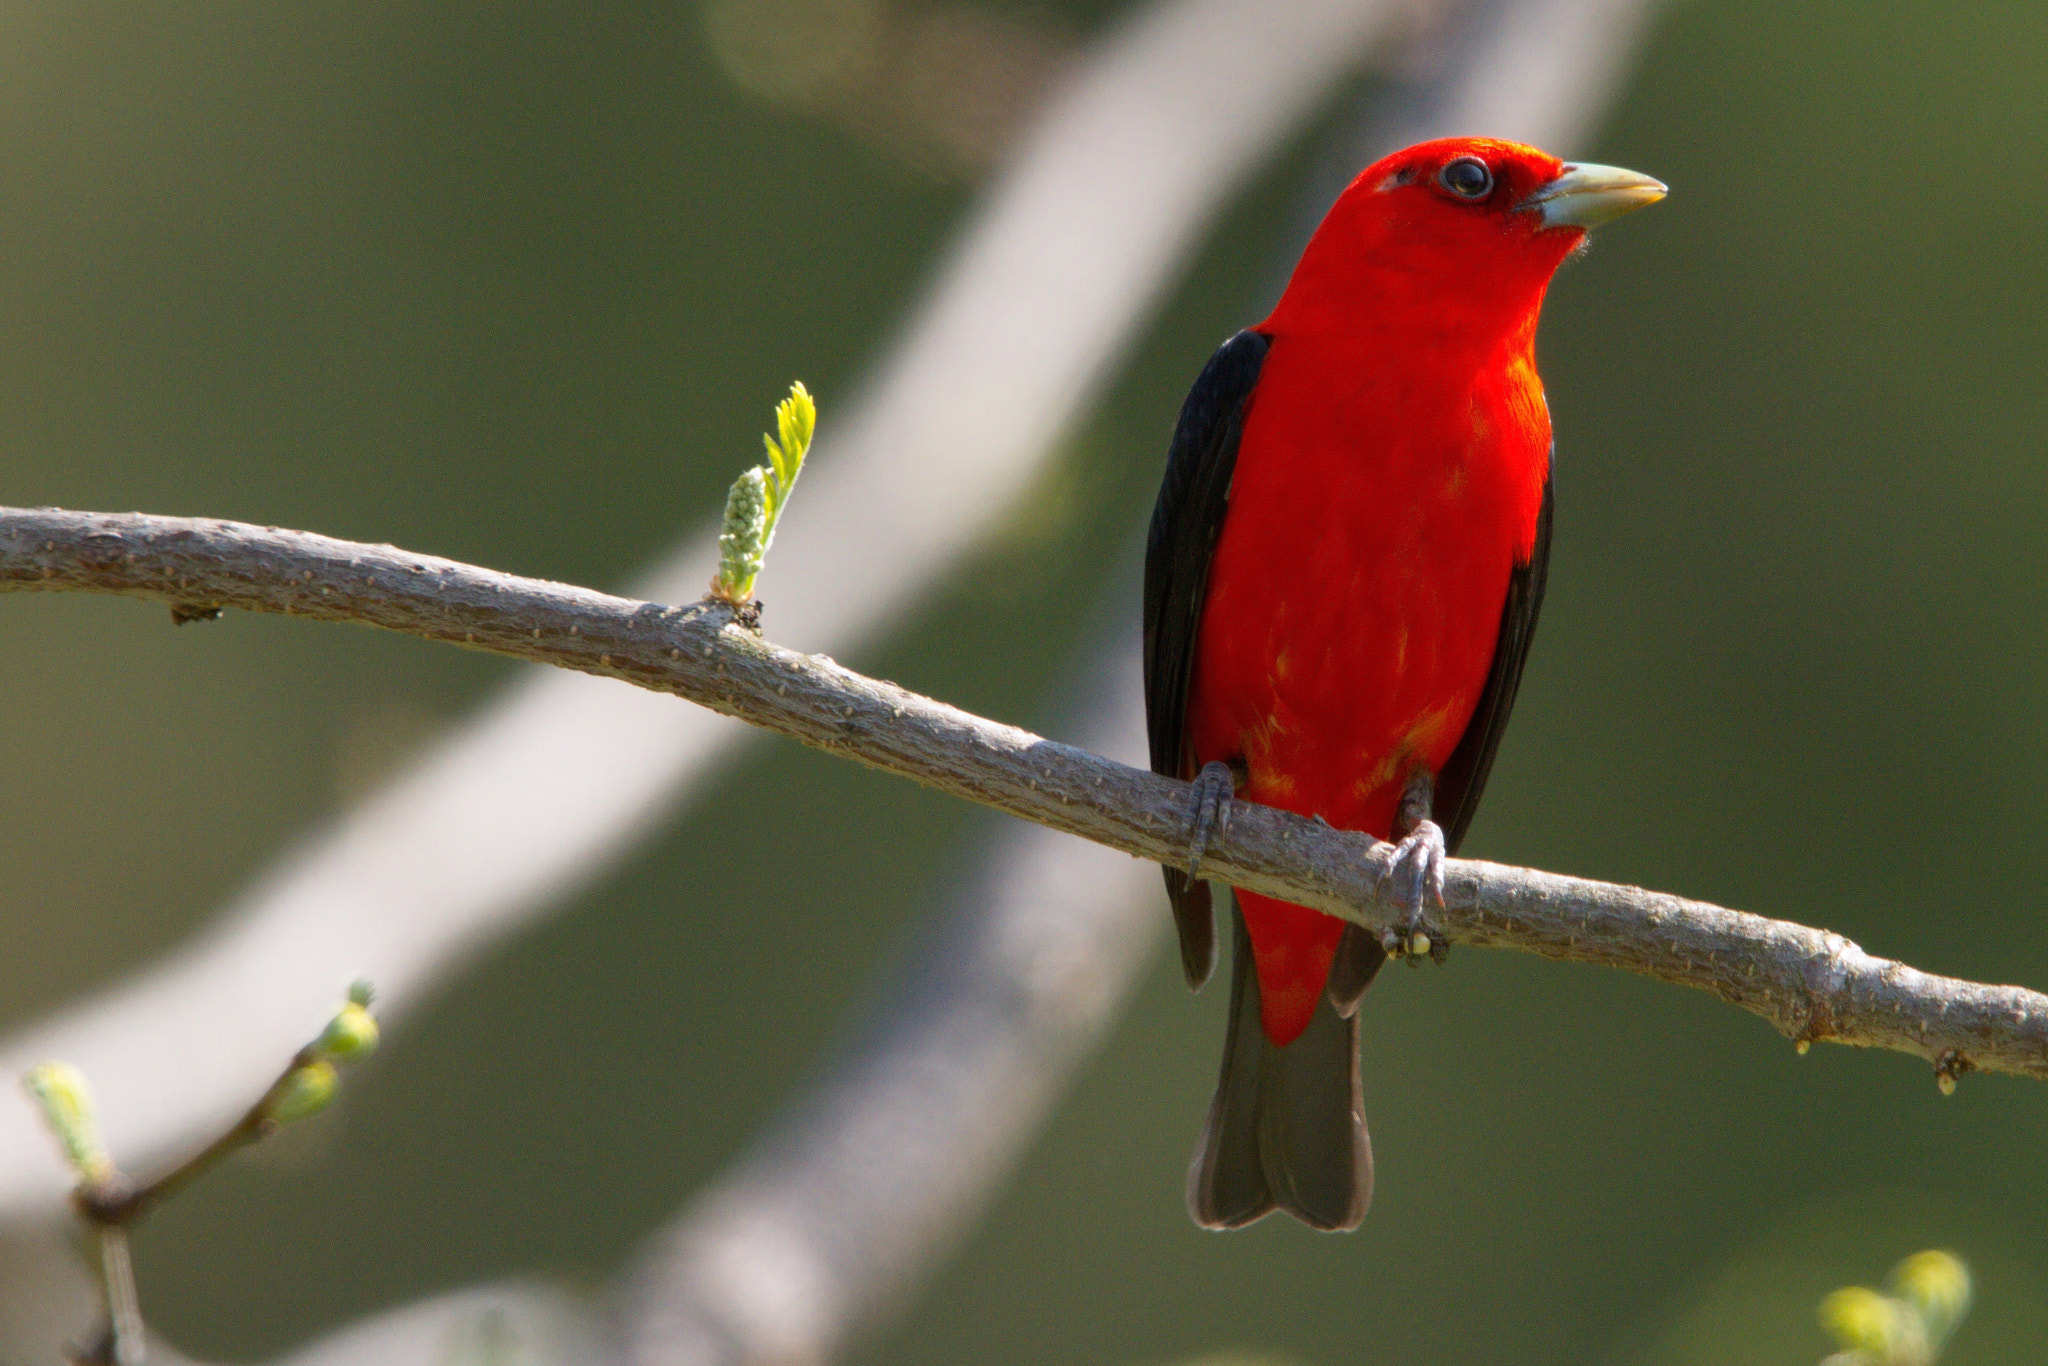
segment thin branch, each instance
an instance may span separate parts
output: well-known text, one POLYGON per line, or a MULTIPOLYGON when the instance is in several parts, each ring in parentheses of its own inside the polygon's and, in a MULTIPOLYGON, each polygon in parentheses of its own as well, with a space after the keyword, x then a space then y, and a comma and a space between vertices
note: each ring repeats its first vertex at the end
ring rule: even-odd
MULTIPOLYGON (((47 510, 0 510, 0 591, 83 591, 160 600, 183 619, 228 607, 368 625, 619 680, 664 693, 998 810, 1156 862, 1182 862, 1189 834, 1187 785, 999 724, 758 638, 721 605, 664 606, 523 578, 400 550, 230 522, 47 510)), ((1456 941, 1614 967, 1703 990, 1760 1015, 1789 1037, 1896 1049, 1932 1060, 1944 1082, 1974 1068, 2048 1078, 2048 995, 1939 977, 1873 956, 1833 933, 1634 888, 1461 859, 1448 865, 1446 905, 1431 916, 1437 931, 1456 941)), ((1243 802, 1204 865, 1215 880, 1321 910, 1392 936, 1400 913, 1378 896, 1387 846, 1278 810, 1243 802)))
MULTIPOLYGON (((270 1135, 283 1124, 322 1110, 335 1092, 337 1063, 367 1054, 378 1042, 378 1028, 367 1010, 372 994, 368 983, 359 981, 350 991, 348 1001, 316 1039, 301 1048, 256 1103, 242 1117, 197 1152, 147 1182, 137 1184, 118 1169, 101 1138, 89 1091, 82 1075, 68 1064, 50 1063, 36 1069, 25 1082, 78 1181, 70 1204, 95 1239, 106 1326, 92 1345, 71 1356, 77 1366, 144 1366, 146 1333, 131 1262, 128 1233, 139 1221, 234 1153, 270 1135)), ((179 623, 219 615, 212 610, 189 613, 173 608, 173 621, 179 623)))
POLYGON ((98 1251, 106 1294, 107 1331, 101 1347, 89 1360, 102 1359, 110 1366, 141 1366, 145 1355, 145 1331, 134 1279, 126 1229, 116 1224, 97 1229, 98 1251))
POLYGON ((279 1126, 278 1109, 301 1070, 318 1063, 322 1057, 317 1044, 309 1044, 298 1051, 257 1102, 212 1141, 140 1186, 119 1175, 108 1182, 81 1187, 73 1199, 78 1211, 91 1224, 103 1230, 124 1230, 134 1225, 237 1152, 270 1136, 279 1126))

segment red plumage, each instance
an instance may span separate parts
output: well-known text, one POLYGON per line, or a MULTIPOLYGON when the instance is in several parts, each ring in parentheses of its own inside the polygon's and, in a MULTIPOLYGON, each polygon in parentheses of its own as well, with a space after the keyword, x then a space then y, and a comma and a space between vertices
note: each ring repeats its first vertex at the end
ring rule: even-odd
MULTIPOLYGON (((1550 277, 1594 223, 1662 195, 1654 181, 1604 167, 1573 168, 1533 148, 1487 139, 1457 139, 1411 147, 1365 170, 1341 196, 1310 243, 1274 313, 1214 360, 1184 410, 1147 557, 1147 679, 1156 768, 1183 776, 1218 760, 1236 770, 1239 796, 1389 839, 1410 778, 1455 777, 1450 843, 1462 834, 1513 697, 1542 585, 1552 429, 1533 354, 1537 320, 1550 277)), ((1277 1204, 1322 1227, 1351 1227, 1370 1196, 1370 1156, 1356 1099, 1354 1031, 1342 1102, 1277 1100, 1282 1083, 1233 1064, 1235 1036, 1189 1193, 1201 1221, 1221 1225, 1245 1222, 1277 1204), (1302 1136, 1355 1114, 1355 1143, 1302 1136)), ((1237 894, 1256 974, 1258 1018, 1273 1072, 1318 1016, 1346 922, 1262 896, 1237 894)), ((1170 876, 1192 978, 1205 949, 1206 898, 1191 917, 1185 880, 1170 876)), ((1343 1052, 1333 1019, 1319 1048, 1343 1052)))
MULTIPOLYGON (((1272 339, 1241 438, 1225 527, 1215 548, 1189 700, 1189 731, 1196 763, 1241 756, 1249 778, 1239 795, 1389 839, 1402 787, 1418 765, 1439 771, 1464 732, 1488 676, 1512 566, 1530 560, 1552 437, 1533 352, 1538 310, 1553 269, 1578 242, 1578 231, 1511 233, 1421 183, 1381 190, 1374 181, 1394 173, 1382 162, 1355 181, 1314 237, 1277 309, 1257 330, 1272 339)), ((1281 1045, 1300 1034, 1322 989, 1343 921, 1265 898, 1239 894, 1258 959, 1268 1036, 1281 1045)), ((1492 153, 1495 175, 1532 190, 1559 173, 1555 157, 1468 139, 1458 151, 1492 153)))

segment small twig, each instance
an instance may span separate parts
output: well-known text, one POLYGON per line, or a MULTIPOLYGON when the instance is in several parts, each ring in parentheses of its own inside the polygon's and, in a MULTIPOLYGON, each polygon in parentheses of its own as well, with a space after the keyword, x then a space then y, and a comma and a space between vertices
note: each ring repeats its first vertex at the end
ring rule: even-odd
POLYGON ((38 1106, 78 1180, 71 1203, 94 1236, 106 1313, 106 1328, 92 1346, 72 1358, 82 1366, 142 1366, 146 1355, 146 1334, 129 1253, 128 1231, 150 1212, 238 1150, 270 1134, 280 1126, 320 1111, 331 1101, 339 1084, 335 1064, 366 1054, 375 1048, 380 1030, 368 1010, 373 995, 369 982, 359 980, 350 988, 347 1000, 318 1037, 301 1048, 253 1107, 212 1143, 140 1187, 121 1174, 100 1137, 89 1086, 79 1069, 60 1061, 38 1065, 22 1081, 38 1106))
POLYGON ((107 1301, 108 1339, 113 1366, 138 1366, 145 1358, 145 1331, 133 1274, 126 1229, 115 1225, 98 1229, 98 1240, 107 1301))
MULTIPOLYGON (((757 638, 724 605, 660 606, 396 550, 229 522, 45 510, 0 510, 0 591, 84 591, 154 599, 191 611, 231 607, 369 625, 614 678, 678 695, 725 714, 966 799, 1160 863, 1185 857, 1188 786, 996 723, 757 638)), ((1979 1069, 2048 1078, 2048 995, 1930 975, 1867 953, 1833 933, 1634 888, 1473 861, 1453 860, 1435 927, 1454 940, 1615 967, 1704 990, 1762 1016, 1790 1038, 1891 1048, 1942 1063, 1946 1076, 1979 1069)), ((1378 896, 1387 845, 1274 809, 1241 802, 1228 832, 1213 843, 1204 865, 1218 881, 1295 902, 1387 933, 1404 913, 1378 896)))
POLYGON ((82 1182, 73 1198, 82 1217, 101 1230, 129 1228, 237 1151, 271 1135, 282 1125, 325 1109, 339 1086, 335 1063, 362 1056, 376 1048, 379 1030, 368 1010, 373 994, 370 983, 358 980, 350 989, 348 999, 320 1036, 299 1049, 264 1093, 233 1125, 206 1146, 142 1186, 135 1185, 108 1164, 103 1173, 82 1182))
POLYGON ((96 1185, 82 1186, 73 1199, 80 1213, 90 1223, 103 1230, 126 1230, 234 1153, 265 1138, 278 1127, 275 1105, 301 1068, 316 1061, 311 1045, 299 1051, 262 1098, 230 1127, 202 1149, 139 1187, 120 1177, 96 1185))

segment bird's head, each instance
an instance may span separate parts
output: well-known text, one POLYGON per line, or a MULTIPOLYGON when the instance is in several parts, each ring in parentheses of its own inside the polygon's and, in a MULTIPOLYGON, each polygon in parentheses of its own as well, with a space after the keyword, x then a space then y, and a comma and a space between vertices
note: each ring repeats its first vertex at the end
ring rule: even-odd
POLYGON ((1662 199, 1668 189, 1647 175, 1609 166, 1567 162, 1533 147, 1495 139, 1464 137, 1417 143, 1365 169, 1340 196, 1305 253, 1275 321, 1294 304, 1319 313, 1332 304, 1356 320, 1357 308, 1427 306, 1447 320, 1468 315, 1475 321, 1499 311, 1533 313, 1554 270, 1584 241, 1587 230, 1662 199))

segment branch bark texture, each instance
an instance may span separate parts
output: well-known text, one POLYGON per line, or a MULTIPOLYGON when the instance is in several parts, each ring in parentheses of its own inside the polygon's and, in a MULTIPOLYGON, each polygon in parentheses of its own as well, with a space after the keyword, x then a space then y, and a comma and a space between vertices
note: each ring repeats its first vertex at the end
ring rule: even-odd
MULTIPOLYGON (((186 622, 229 607, 367 625, 611 678, 675 695, 774 732, 1007 813, 1155 862, 1182 862, 1189 837, 1188 786, 960 710, 762 639, 722 606, 665 606, 514 576, 396 549, 231 522, 52 510, 0 510, 0 591, 80 591, 159 600, 186 622)), ((1447 866, 1446 907, 1432 910, 1432 926, 1450 940, 1620 968, 1710 993, 1761 1016, 1790 1038, 1892 1048, 1931 1060, 1944 1080, 1974 1068, 2048 1078, 2048 995, 1937 976, 1870 955, 1841 935, 1637 888, 1458 859, 1447 866)), ((1227 831, 1212 844, 1203 869, 1216 880, 1311 907, 1387 933, 1402 913, 1378 894, 1389 846, 1276 809, 1240 802, 1227 831)))

